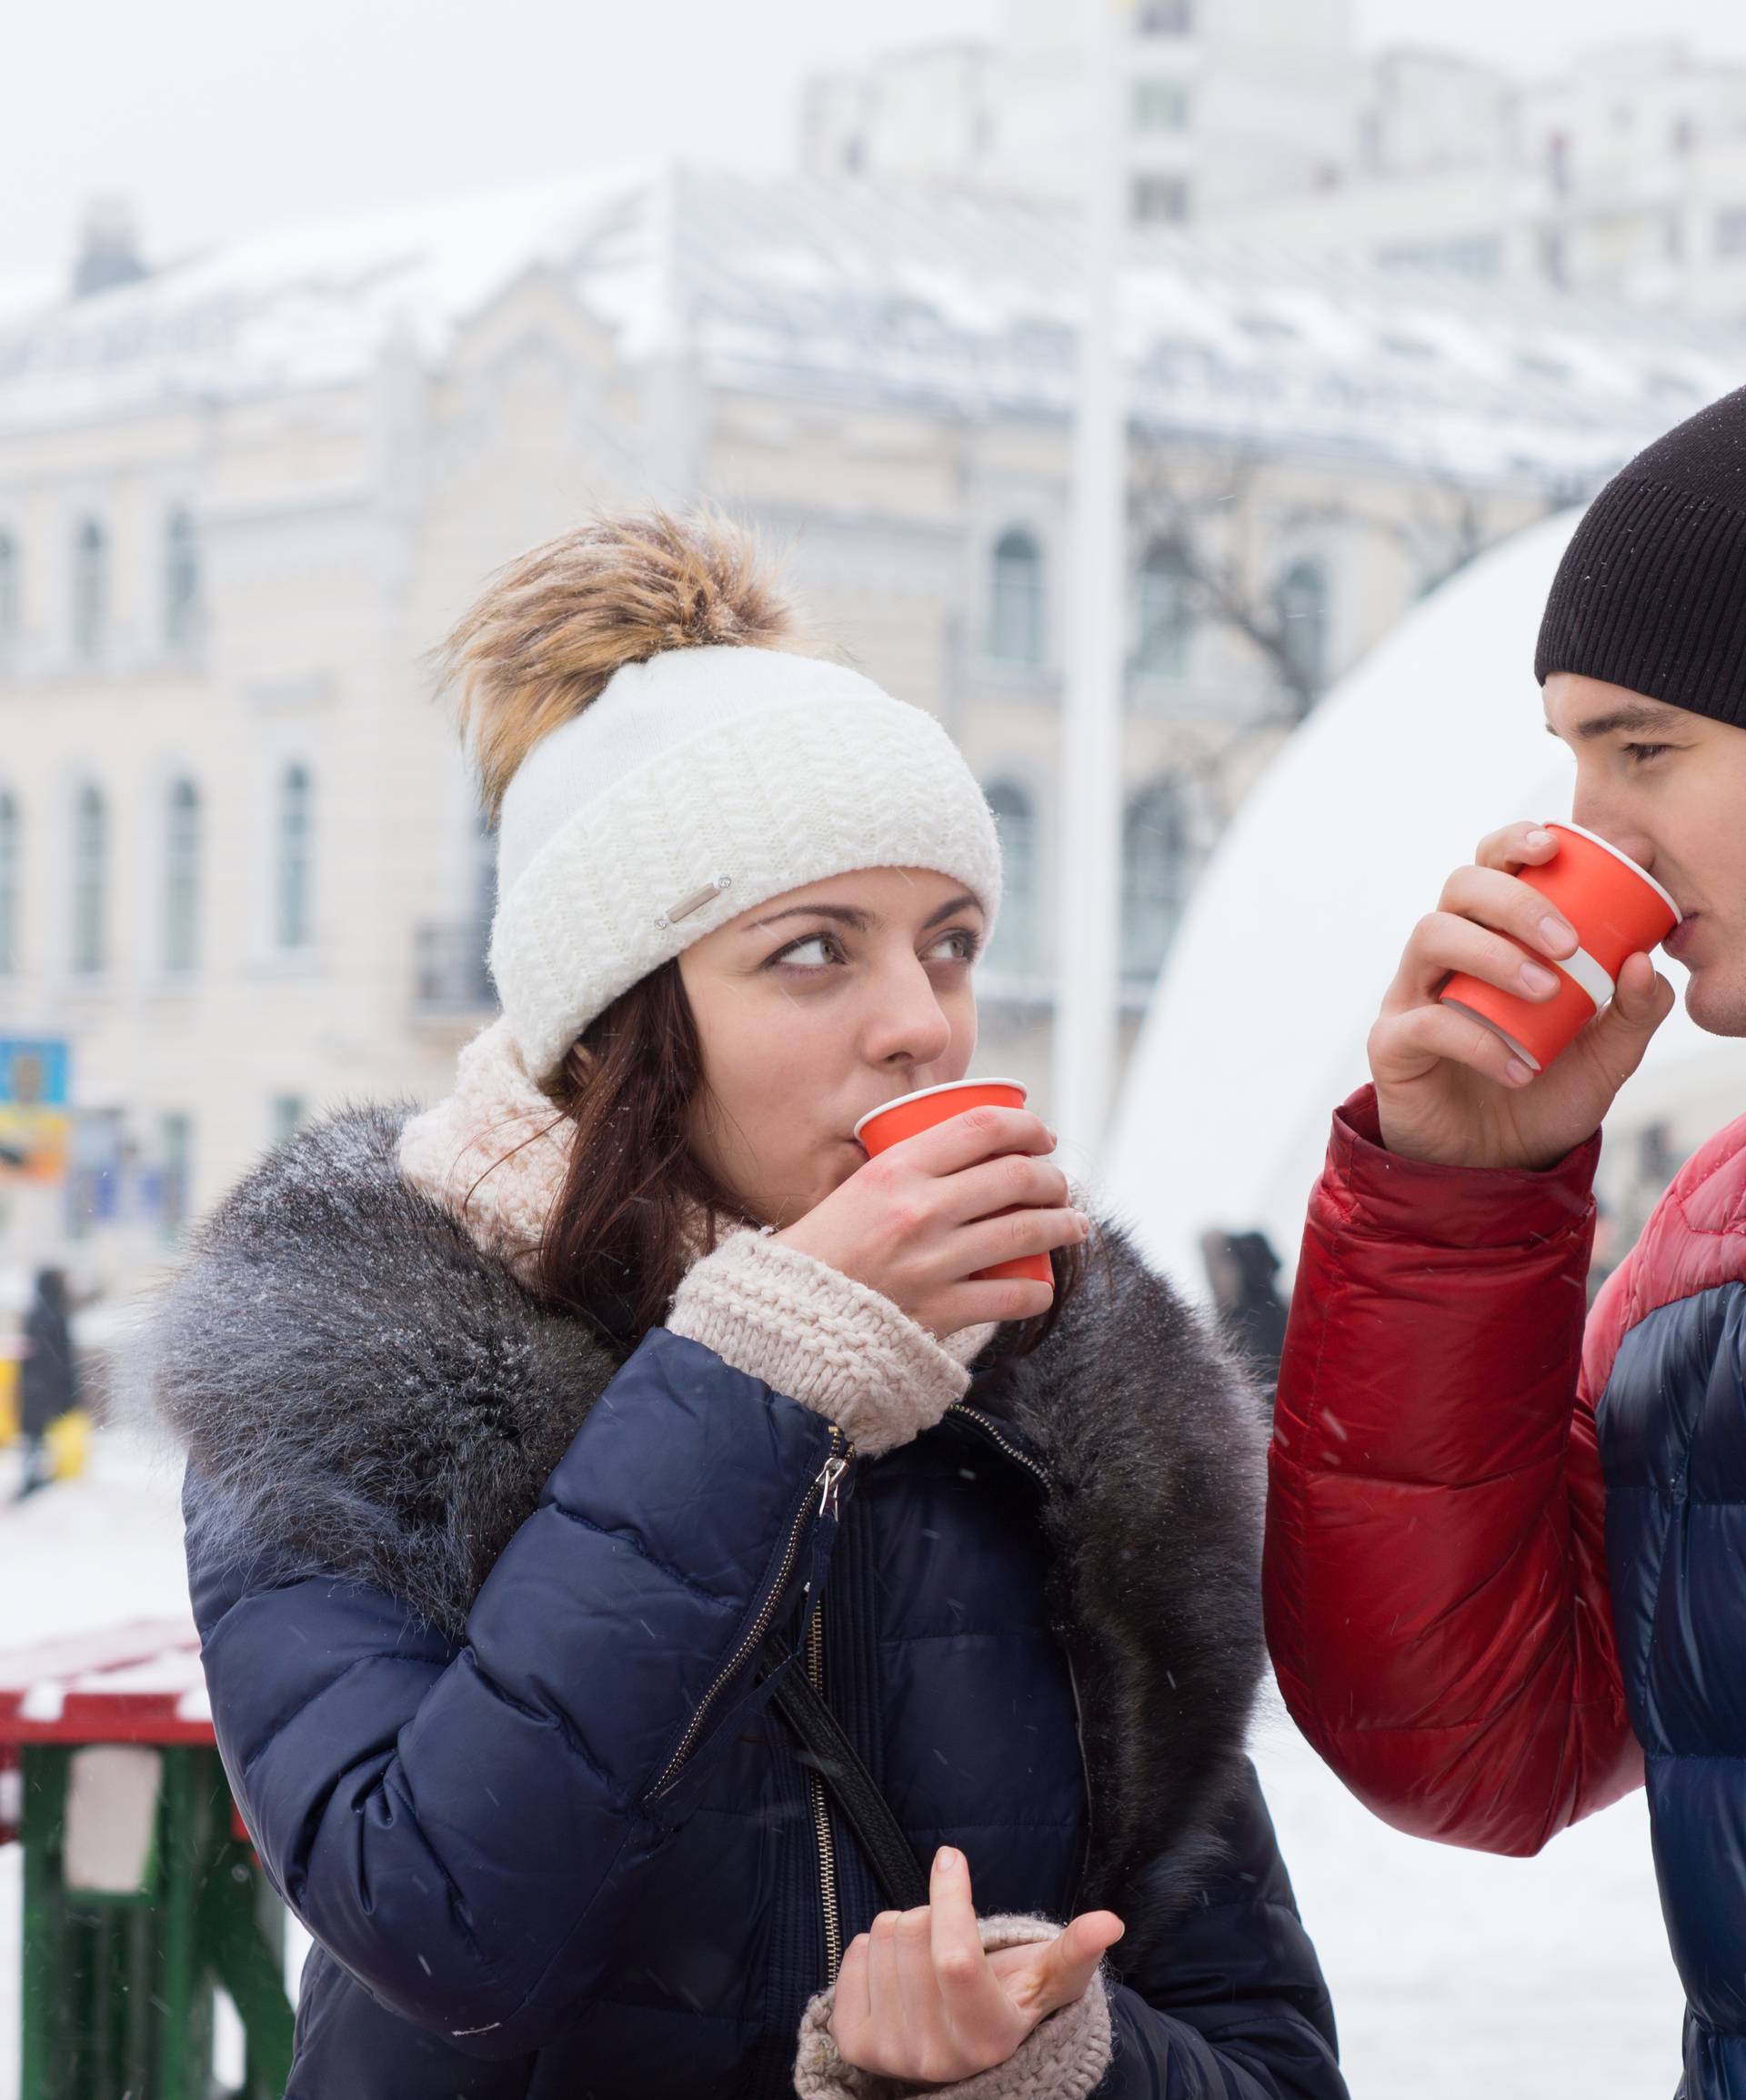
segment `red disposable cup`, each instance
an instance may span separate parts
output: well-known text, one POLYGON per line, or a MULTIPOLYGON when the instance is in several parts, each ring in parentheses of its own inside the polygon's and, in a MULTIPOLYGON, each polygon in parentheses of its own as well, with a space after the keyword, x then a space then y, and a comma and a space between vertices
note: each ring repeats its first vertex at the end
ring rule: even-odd
MULTIPOLYGON (((1027 1089, 1016 1080, 998 1078, 949 1082, 913 1091, 870 1112, 856 1122, 853 1134, 871 1157, 905 1140, 978 1106, 1023 1108, 1027 1100, 1027 1089)), ((1049 1254, 1046 1251, 1007 1261, 973 1274, 972 1281, 1021 1277, 1053 1284, 1053 1268, 1049 1254)))
POLYGON ((1574 955, 1559 960, 1523 948, 1541 966, 1551 965, 1561 979, 1557 996, 1541 1002, 1503 990, 1461 971, 1450 975, 1439 996, 1443 1003, 1467 1012, 1489 1028, 1537 1072, 1562 1053, 1614 994, 1619 973, 1631 955, 1657 948, 1680 923, 1681 914, 1665 889, 1640 866, 1609 842, 1576 825, 1553 822, 1543 827, 1558 838, 1560 852, 1550 863, 1517 869, 1520 879, 1545 897, 1575 929, 1580 945, 1574 955))

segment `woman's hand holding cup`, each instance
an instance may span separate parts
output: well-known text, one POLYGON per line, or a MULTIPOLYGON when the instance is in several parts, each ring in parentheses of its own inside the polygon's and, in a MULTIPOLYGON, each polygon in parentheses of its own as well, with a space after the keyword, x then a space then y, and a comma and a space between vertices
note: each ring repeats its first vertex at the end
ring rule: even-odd
POLYGON ((1552 863, 1560 850, 1558 838, 1540 825, 1521 823, 1492 834, 1481 843, 1474 863, 1451 874, 1438 907, 1415 928, 1368 1043, 1384 1144, 1400 1156, 1465 1167, 1536 1169, 1548 1168, 1594 1132, 1673 1004, 1673 992, 1646 953, 1632 953, 1619 969, 1614 994, 1563 1052, 1536 1073, 1491 1027, 1440 998, 1453 971, 1535 1003, 1557 999, 1564 980, 1555 966, 1578 955, 1577 930, 1520 872, 1552 863))
POLYGON ((983 1105, 967 1109, 880 1151, 803 1217, 774 1236, 880 1292, 938 1340, 981 1322, 1023 1320, 1048 1311, 1053 1285, 1027 1276, 985 1277, 977 1272, 1084 1240, 1089 1221, 1072 1206, 1067 1178, 1049 1159, 1056 1141, 1040 1119, 1027 1109, 983 1105))

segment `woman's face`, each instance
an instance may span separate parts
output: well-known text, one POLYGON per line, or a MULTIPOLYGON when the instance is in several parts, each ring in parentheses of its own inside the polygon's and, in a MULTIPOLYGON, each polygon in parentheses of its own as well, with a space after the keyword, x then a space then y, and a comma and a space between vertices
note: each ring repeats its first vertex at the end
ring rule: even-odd
POLYGON ((906 1092, 965 1076, 976 1049, 976 1015, 970 968, 985 937, 985 914, 960 882, 930 871, 884 867, 836 877, 788 891, 730 920, 682 952, 678 965, 701 1044, 704 1083, 693 1110, 692 1153, 757 1221, 783 1228, 817 1205, 865 1161, 852 1128, 860 1116, 906 1092))

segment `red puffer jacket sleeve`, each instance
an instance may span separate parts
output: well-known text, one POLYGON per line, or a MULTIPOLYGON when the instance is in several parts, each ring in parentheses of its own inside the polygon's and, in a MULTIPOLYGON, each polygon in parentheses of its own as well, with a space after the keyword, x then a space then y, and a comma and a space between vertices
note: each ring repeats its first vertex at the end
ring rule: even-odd
POLYGON ((1408 1833, 1503 1854, 1531 1854, 1559 1830, 1641 1783, 1642 1762, 1626 1717, 1607 1586, 1593 1398, 1580 1372, 1598 1137, 1545 1172, 1447 1169, 1399 1158, 1381 1147, 1373 1090, 1364 1089, 1337 1114, 1327 1165, 1311 1201, 1282 1368, 1271 1452, 1265 1581, 1268 1634, 1279 1685, 1293 1716, 1321 1756, 1373 1812, 1408 1833))

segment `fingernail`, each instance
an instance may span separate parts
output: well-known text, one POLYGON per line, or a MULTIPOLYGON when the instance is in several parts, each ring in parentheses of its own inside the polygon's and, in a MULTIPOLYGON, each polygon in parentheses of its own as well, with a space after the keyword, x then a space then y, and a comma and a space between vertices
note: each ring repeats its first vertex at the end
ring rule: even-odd
POLYGON ((1541 920, 1540 929, 1541 937, 1547 946, 1554 949, 1573 950, 1578 944, 1576 933, 1569 924, 1559 918, 1549 916, 1541 920))
POLYGON ((1542 829, 1529 831, 1525 843, 1531 849, 1539 849, 1555 842, 1551 833, 1542 829))
POLYGON ((1520 1060, 1511 1059, 1505 1070, 1510 1084, 1519 1086, 1528 1083, 1536 1076, 1531 1068, 1520 1060))
POLYGON ((1559 988, 1560 979, 1554 971, 1536 962, 1529 961, 1522 964, 1520 972, 1520 980, 1530 992, 1545 995, 1555 992, 1559 988))
POLYGON ((956 1870, 960 1863, 960 1854, 951 1846, 942 1846, 938 1849, 934 1862, 936 1868, 950 1872, 956 1870))

